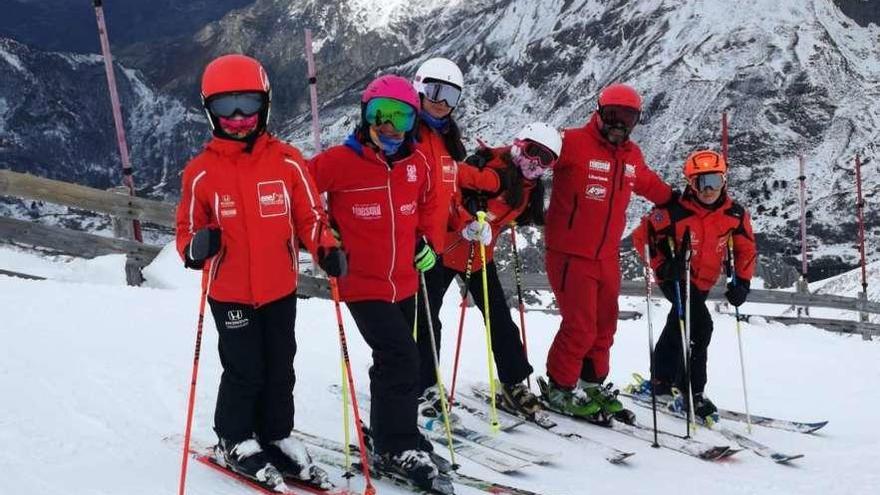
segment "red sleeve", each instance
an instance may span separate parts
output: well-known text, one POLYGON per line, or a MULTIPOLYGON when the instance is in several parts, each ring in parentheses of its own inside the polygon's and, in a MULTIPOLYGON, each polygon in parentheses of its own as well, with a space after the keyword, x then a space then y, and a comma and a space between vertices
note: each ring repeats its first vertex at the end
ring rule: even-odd
POLYGON ((427 160, 423 159, 424 168, 426 177, 422 184, 418 205, 419 216, 417 230, 417 236, 423 236, 427 237, 429 243, 433 246, 442 246, 446 233, 446 226, 441 222, 436 222, 436 211, 439 206, 439 200, 437 188, 432 186, 432 181, 430 177, 431 171, 427 164, 427 160))
POLYGON ((636 174, 634 186, 634 192, 638 195, 644 197, 656 205, 661 205, 669 201, 672 195, 672 190, 655 172, 645 165, 643 161, 639 159, 639 163, 636 166, 636 174))
POLYGON ((291 166, 290 211, 296 230, 296 234, 313 257, 317 257, 318 247, 335 247, 337 243, 331 234, 324 209, 317 188, 302 156, 297 152, 292 152, 289 156, 284 158, 285 162, 291 166))
POLYGON ((646 216, 641 219, 639 226, 632 232, 632 241, 633 247, 636 253, 643 262, 644 263, 649 261, 645 259, 645 244, 647 241, 648 235, 647 233, 648 229, 647 225, 650 217, 646 216))
POLYGON ((181 192, 181 197, 177 207, 176 216, 176 247, 181 259, 185 259, 184 253, 190 242, 195 231, 207 226, 211 223, 211 202, 205 199, 204 185, 207 172, 204 168, 192 166, 192 162, 184 170, 182 179, 181 192))
POLYGON ((745 211, 740 226, 733 232, 733 244, 736 273, 737 277, 746 280, 751 280, 754 273, 756 263, 757 253, 755 240, 751 225, 749 213, 745 211))
POLYGON ((461 162, 458 166, 457 184, 459 188, 464 189, 477 190, 494 193, 498 191, 500 187, 500 180, 498 174, 493 170, 487 167, 482 169, 466 163, 461 162))

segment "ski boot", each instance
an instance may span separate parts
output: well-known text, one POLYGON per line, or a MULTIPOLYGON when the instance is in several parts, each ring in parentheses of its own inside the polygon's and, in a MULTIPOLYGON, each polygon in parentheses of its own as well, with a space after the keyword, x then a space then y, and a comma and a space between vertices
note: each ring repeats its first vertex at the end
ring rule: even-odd
POLYGON ((590 399, 600 404, 602 411, 606 417, 610 417, 627 424, 633 424, 635 421, 635 414, 630 410, 625 408, 618 398, 619 391, 613 387, 612 383, 603 386, 601 383, 596 383, 579 380, 579 386, 590 399))
POLYGON ((634 383, 626 386, 625 390, 627 393, 637 397, 642 400, 650 401, 652 394, 652 388, 654 389, 654 393, 658 404, 668 404, 673 398, 673 389, 671 385, 658 379, 654 379, 653 382, 644 378, 639 373, 633 373, 634 383))
POLYGON ((284 477, 295 479, 313 486, 322 490, 329 490, 333 486, 329 479, 328 474, 320 467, 314 464, 304 444, 297 438, 290 436, 280 440, 265 442, 262 447, 266 455, 273 465, 277 467, 284 477))
POLYGON ((566 415, 578 417, 588 421, 600 424, 607 424, 608 419, 603 413, 601 404, 589 397, 580 388, 568 389, 558 386, 550 377, 549 381, 539 377, 537 381, 542 394, 542 399, 547 407, 552 410, 566 415))
POLYGON ((706 423, 710 425, 718 422, 719 418, 717 411, 717 407, 702 393, 696 393, 694 396, 694 409, 696 417, 701 418, 706 423))
MULTIPOLYGON (((434 385, 426 389, 418 399, 418 404, 419 424, 430 430, 439 427, 443 427, 443 407, 438 386, 434 385)), ((450 425, 454 427, 460 424, 460 418, 449 410, 449 417, 450 425)))
POLYGON ((221 438, 215 449, 215 458, 219 466, 229 469, 273 490, 281 492, 287 490, 283 477, 277 468, 271 463, 258 442, 253 439, 248 439, 233 445, 221 438))
POLYGON ((506 409, 530 419, 543 428, 551 428, 556 426, 556 423, 551 419, 549 415, 543 408, 540 401, 531 391, 525 383, 511 384, 500 384, 501 393, 497 395, 499 397, 502 409, 506 409))
POLYGON ((446 475, 441 474, 437 466, 426 451, 410 449, 396 453, 387 453, 377 456, 376 465, 378 469, 395 473, 411 481, 414 485, 423 490, 444 494, 452 494, 454 490, 450 478, 446 475))

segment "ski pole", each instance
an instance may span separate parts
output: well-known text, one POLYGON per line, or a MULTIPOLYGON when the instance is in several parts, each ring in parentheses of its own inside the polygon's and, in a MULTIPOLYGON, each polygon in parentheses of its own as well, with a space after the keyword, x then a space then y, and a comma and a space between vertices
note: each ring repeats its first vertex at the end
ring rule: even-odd
POLYGON ((371 479, 369 468, 369 461, 361 425, 361 421, 354 382, 347 345, 340 305, 340 301, 336 277, 330 277, 329 280, 338 326, 338 331, 341 351, 344 363, 347 380, 347 384, 352 404, 352 409, 357 426, 356 430, 357 432, 362 466, 362 470, 366 484, 364 494, 367 495, 374 495, 376 491, 371 479))
MULTIPOLYGON (((687 367, 685 327, 684 319, 685 317, 681 299, 681 285, 680 281, 677 277, 674 281, 675 295, 675 304, 679 321, 679 328, 682 342, 682 355, 684 370, 687 367)), ((667 238, 672 258, 675 259, 675 245, 671 236, 667 238)), ((690 437, 690 422, 688 419, 686 429, 686 437, 690 437)))
POLYGON ((690 230, 686 229, 684 235, 683 243, 685 247, 685 277, 686 283, 685 290, 686 294, 685 303, 685 339, 686 347, 682 349, 686 356, 685 363, 685 372, 688 390, 688 411, 689 431, 695 431, 696 429, 692 382, 691 349, 691 262, 692 254, 690 240, 690 230))
POLYGON ((644 252, 645 258, 646 301, 646 315, 648 328, 649 344, 649 358, 653 423, 654 440, 652 446, 654 448, 659 448, 657 422, 657 412, 656 395, 654 387, 654 341, 651 311, 652 297, 652 273, 650 262, 650 240, 645 246, 644 252))
MULTIPOLYGON (((497 433, 500 428, 496 404, 496 389, 494 365, 491 332, 491 322, 488 291, 485 246, 480 242, 480 251, 482 266, 481 268, 482 274, 484 318, 487 342, 487 356, 491 402, 490 411, 490 420, 492 431, 497 433)), ((485 211, 477 211, 477 217, 481 230, 487 228, 486 215, 485 211)))
POLYGON ((457 341, 454 362, 452 382, 449 398, 450 403, 454 405, 454 397, 462 338, 465 315, 467 304, 467 298, 472 271, 473 260, 475 256, 475 246, 474 241, 470 241, 469 250, 469 254, 467 259, 465 276, 461 294, 460 315, 457 341))
MULTIPOLYGON (((522 269, 517 245, 516 234, 516 222, 515 220, 510 223, 511 229, 511 241, 513 248, 515 276, 518 300, 518 305, 520 320, 520 329, 524 355, 528 362, 528 352, 524 314, 523 290, 522 277, 522 269)), ((531 389, 530 375, 527 379, 527 386, 531 389)))
POLYGON ((417 344, 418 340, 418 314, 419 316, 418 305, 419 295, 416 291, 414 302, 413 330, 413 339, 417 344))
POLYGON ((179 482, 179 495, 184 495, 185 489, 191 434, 192 419, 194 409, 196 388, 200 356, 200 351, 205 309, 209 283, 209 269, 202 269, 201 292, 193 363, 186 420, 180 477, 179 482))
MULTIPOLYGON (((747 421, 747 430, 750 435, 752 427, 747 391, 746 377, 742 339, 741 326, 741 320, 738 307, 735 307, 736 329, 741 369, 741 375, 743 387, 744 402, 747 421)), ((728 256, 731 273, 731 281, 734 286, 738 285, 735 268, 733 239, 730 235, 728 238, 728 256)))
POLYGON ((446 437, 450 455, 450 461, 453 465, 453 469, 457 469, 457 465, 455 459, 455 452, 453 446, 451 427, 449 416, 449 406, 440 370, 439 359, 437 353, 436 338, 434 334, 429 300, 427 286, 425 280, 424 272, 419 271, 422 295, 424 302, 428 325, 428 330, 432 352, 432 357, 434 362, 436 379, 441 402, 441 406, 444 423, 446 437))

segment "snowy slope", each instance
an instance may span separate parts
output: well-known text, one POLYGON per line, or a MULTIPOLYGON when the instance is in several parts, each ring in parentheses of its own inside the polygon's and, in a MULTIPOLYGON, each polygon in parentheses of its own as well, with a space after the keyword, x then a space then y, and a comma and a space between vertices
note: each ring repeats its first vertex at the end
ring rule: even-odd
MULTIPOLYGON (((181 437, 191 368, 198 297, 198 274, 181 270, 169 248, 147 272, 153 289, 106 285, 104 279, 29 281, 0 277, 4 325, 0 325, 0 444, 1 494, 52 495, 146 494, 173 493, 177 485, 181 437)), ((830 419, 830 424, 821 434, 812 436, 758 429, 756 437, 783 450, 803 453, 807 456, 794 467, 777 466, 744 451, 727 463, 709 464, 598 430, 597 437, 638 453, 627 467, 615 467, 590 454, 584 447, 569 445, 543 433, 516 433, 507 439, 565 452, 558 465, 530 468, 516 477, 493 475, 504 482, 555 495, 611 491, 618 493, 813 494, 869 493, 880 481, 877 466, 880 431, 868 426, 876 421, 877 396, 872 389, 880 377, 878 344, 835 336, 814 328, 744 325, 751 401, 754 412, 803 419, 830 419)), ((299 305, 296 403, 298 427, 335 438, 341 438, 340 403, 326 391, 339 377, 337 337, 331 302, 305 299, 299 305)), ((733 320, 719 316, 711 351, 709 392, 718 404, 738 409, 741 399, 733 320)), ((194 428, 196 440, 212 442, 211 422, 219 374, 216 336, 210 317, 206 320, 194 428)), ((613 357, 613 380, 623 383, 631 370, 646 370, 646 331, 644 321, 621 322, 613 357)), ((486 380, 484 339, 476 313, 468 314, 462 369, 464 382, 486 380)), ((190 464, 188 494, 245 495, 253 492, 226 480, 196 464, 190 464)), ((554 316, 528 313, 529 350, 538 371, 559 322, 554 316)), ((369 353, 346 311, 346 324, 357 383, 366 390, 369 353)), ((65 265, 46 260, 27 260, 5 249, 0 251, 0 266, 21 270, 39 263, 58 265, 42 273, 65 272, 65 265)), ((455 293, 449 292, 442 317, 449 327, 456 318, 455 293)), ((443 362, 447 375, 452 356, 452 331, 446 331, 443 362)), ((494 476, 463 460, 463 471, 484 476, 494 476)), ((644 309, 642 300, 624 301, 624 309, 644 309)), ((711 432, 699 431, 699 437, 720 442, 711 432)), ((668 304, 656 304, 655 316, 668 309, 668 304)), ((401 492, 380 484, 379 493, 401 492)), ((110 266, 114 260, 97 260, 110 266)))

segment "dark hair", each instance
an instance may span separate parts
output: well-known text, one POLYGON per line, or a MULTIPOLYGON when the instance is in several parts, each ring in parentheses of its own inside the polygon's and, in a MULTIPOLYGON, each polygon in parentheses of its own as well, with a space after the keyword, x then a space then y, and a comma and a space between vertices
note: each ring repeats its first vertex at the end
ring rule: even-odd
POLYGON ((448 152, 453 160, 457 161, 461 161, 465 159, 468 153, 462 140, 461 132, 459 127, 450 114, 449 119, 449 124, 446 130, 441 135, 448 152))
MULTIPOLYGON (((523 184, 524 178, 519 168, 514 164, 510 151, 506 151, 501 158, 506 167, 498 171, 504 193, 504 201, 512 210, 522 206, 524 191, 523 184)), ((518 224, 539 226, 544 225, 544 185, 542 179, 537 179, 529 197, 526 207, 516 220, 518 224)))

